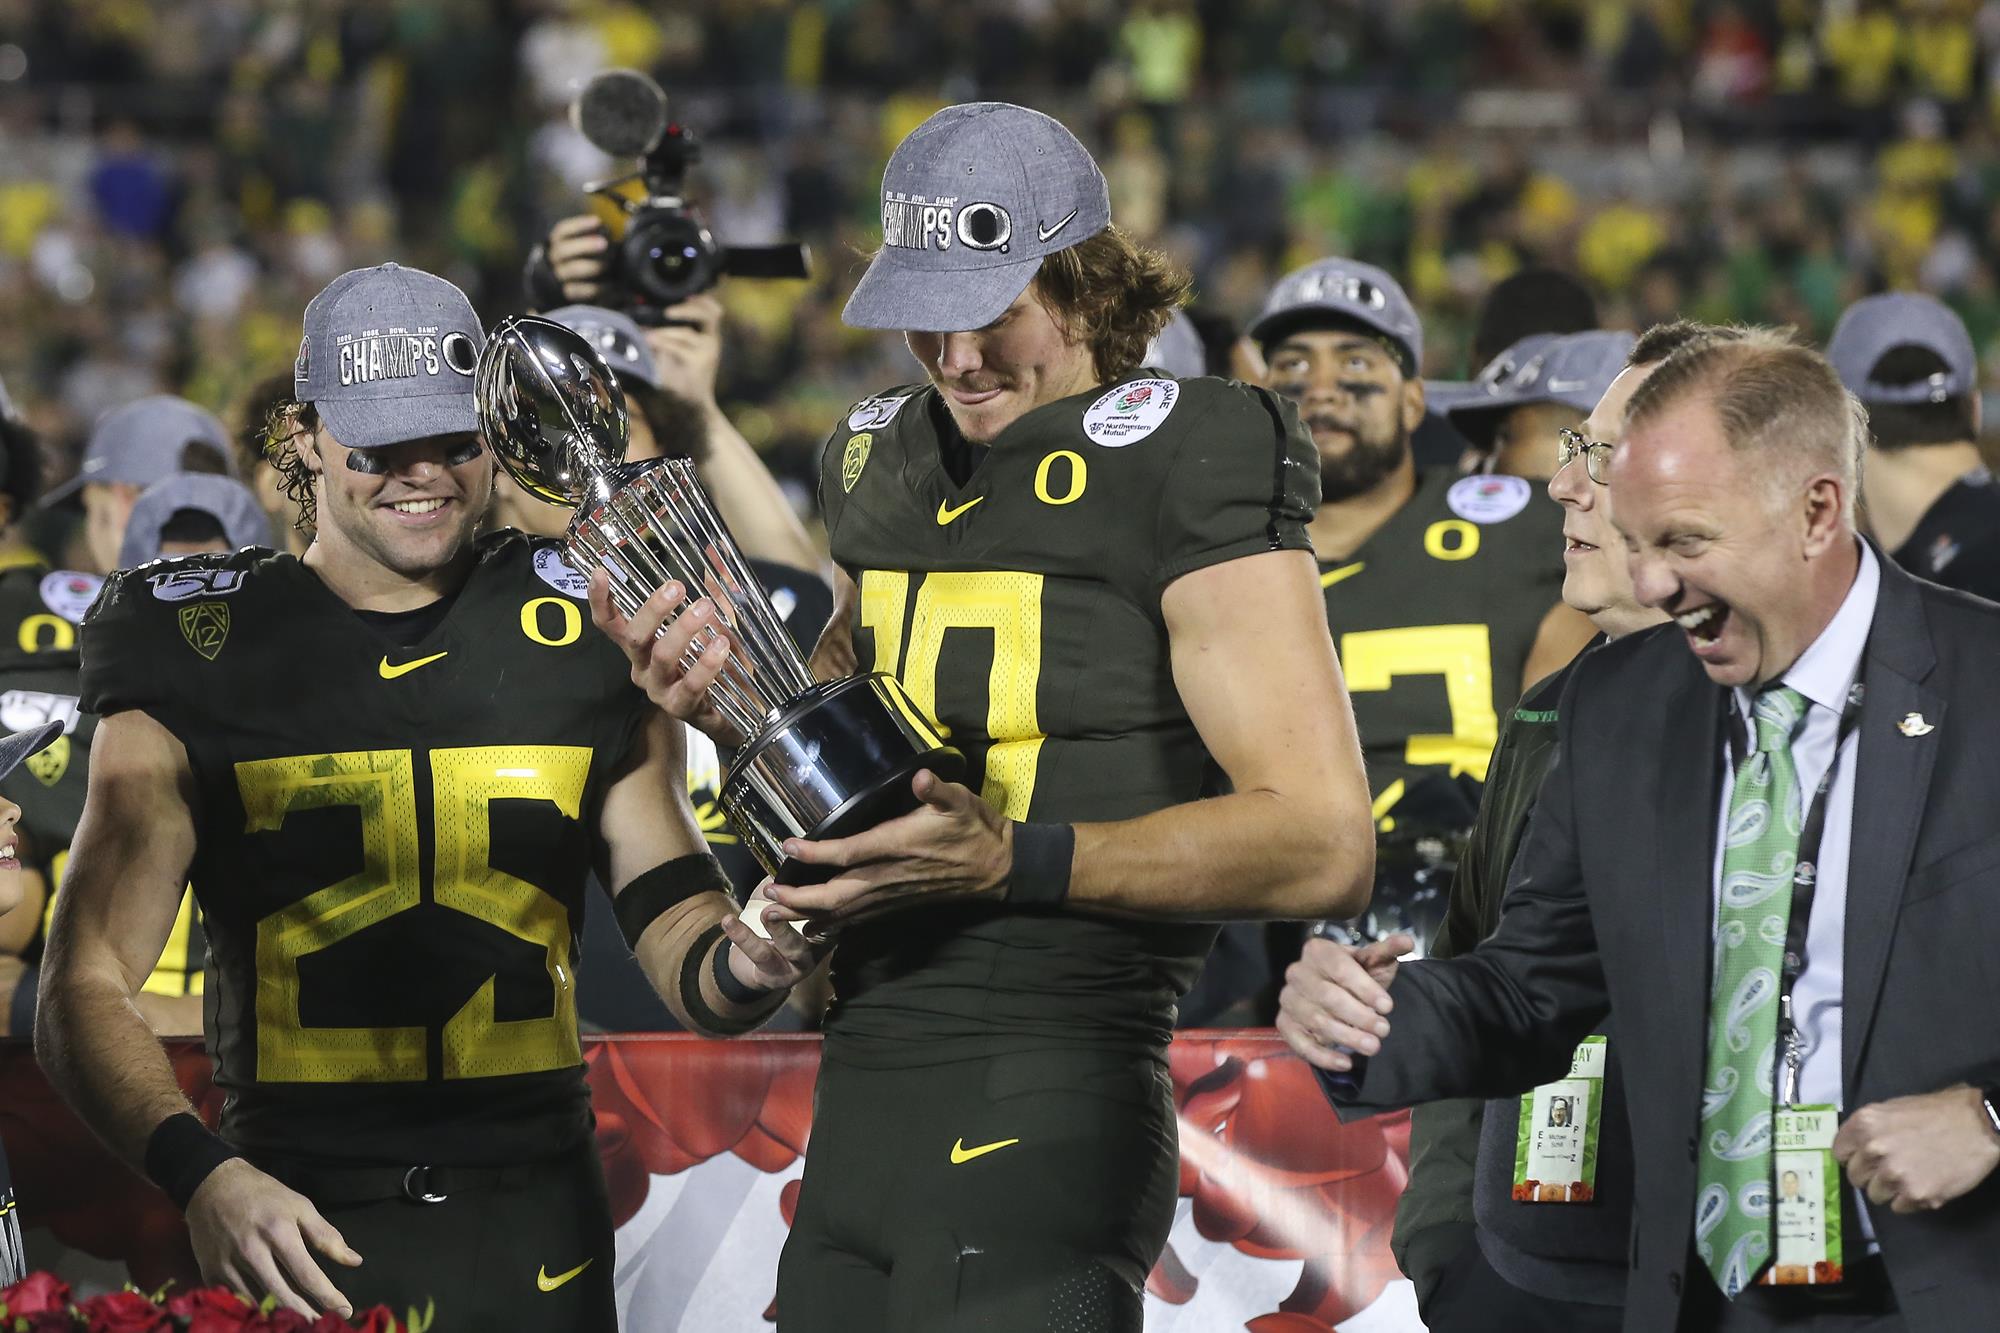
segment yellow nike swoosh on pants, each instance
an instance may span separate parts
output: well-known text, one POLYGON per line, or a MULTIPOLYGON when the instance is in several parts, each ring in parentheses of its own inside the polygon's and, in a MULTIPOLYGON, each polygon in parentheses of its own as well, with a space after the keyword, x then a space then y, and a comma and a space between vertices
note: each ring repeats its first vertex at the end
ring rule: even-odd
POLYGON ((965 1147, 961 1138, 954 1143, 950 1153, 950 1161, 955 1165, 964 1163, 1006 1147, 1020 1142, 1019 1138, 1010 1138, 985 1144, 969 1149, 965 1147))
POLYGON ((545 1265, 538 1270, 537 1285, 542 1292, 551 1292, 561 1287, 587 1269, 594 1260, 586 1259, 583 1263, 554 1277, 548 1276, 545 1265))

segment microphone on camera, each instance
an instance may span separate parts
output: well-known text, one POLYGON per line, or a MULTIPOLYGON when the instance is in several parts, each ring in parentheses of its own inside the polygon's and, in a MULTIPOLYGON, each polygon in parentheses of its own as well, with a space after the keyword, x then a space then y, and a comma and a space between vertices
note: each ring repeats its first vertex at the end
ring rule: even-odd
POLYGON ((599 150, 613 157, 643 157, 658 145, 669 124, 666 94, 655 80, 638 70, 613 68, 589 78, 570 108, 572 125, 599 150))

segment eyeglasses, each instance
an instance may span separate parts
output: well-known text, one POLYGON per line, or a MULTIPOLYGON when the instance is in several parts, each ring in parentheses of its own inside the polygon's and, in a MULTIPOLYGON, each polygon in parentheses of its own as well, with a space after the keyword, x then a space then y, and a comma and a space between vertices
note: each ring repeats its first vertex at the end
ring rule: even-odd
POLYGON ((1559 431, 1558 470, 1574 461, 1579 455, 1583 455, 1587 474, 1593 483, 1606 485, 1608 465, 1614 444, 1590 440, 1574 429, 1564 428, 1559 431))

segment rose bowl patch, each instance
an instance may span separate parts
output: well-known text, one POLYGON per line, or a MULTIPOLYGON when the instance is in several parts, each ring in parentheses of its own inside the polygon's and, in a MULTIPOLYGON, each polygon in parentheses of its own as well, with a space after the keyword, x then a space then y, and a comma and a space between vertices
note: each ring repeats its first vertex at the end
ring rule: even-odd
POLYGON ((1116 386, 1095 400, 1083 415, 1083 431, 1092 441, 1104 447, 1117 448, 1135 443, 1151 434, 1164 422, 1175 406, 1180 393, 1180 385, 1173 379, 1138 379, 1116 386))

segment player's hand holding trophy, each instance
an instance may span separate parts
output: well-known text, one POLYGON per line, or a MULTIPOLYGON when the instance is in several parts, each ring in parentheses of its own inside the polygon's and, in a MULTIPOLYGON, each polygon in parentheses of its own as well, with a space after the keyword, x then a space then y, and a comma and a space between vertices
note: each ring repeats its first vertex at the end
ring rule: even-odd
MULTIPOLYGON (((832 870, 785 858, 780 847, 787 837, 832 838, 851 834, 916 808, 911 777, 925 767, 951 782, 963 778, 964 756, 946 744, 894 677, 877 671, 818 683, 684 457, 625 463, 627 409, 616 378, 584 337, 553 321, 526 316, 504 318, 491 332, 476 374, 476 395, 482 433, 509 474, 531 495, 575 510, 564 537, 568 563, 587 576, 604 570, 614 606, 629 618, 663 585, 675 581, 684 589, 684 606, 705 595, 712 601, 734 640, 730 658, 709 693, 711 703, 741 738, 721 788, 721 802, 736 832, 774 879, 792 885, 830 877, 832 870)), ((705 641, 698 638, 685 661, 691 664, 705 641)))

